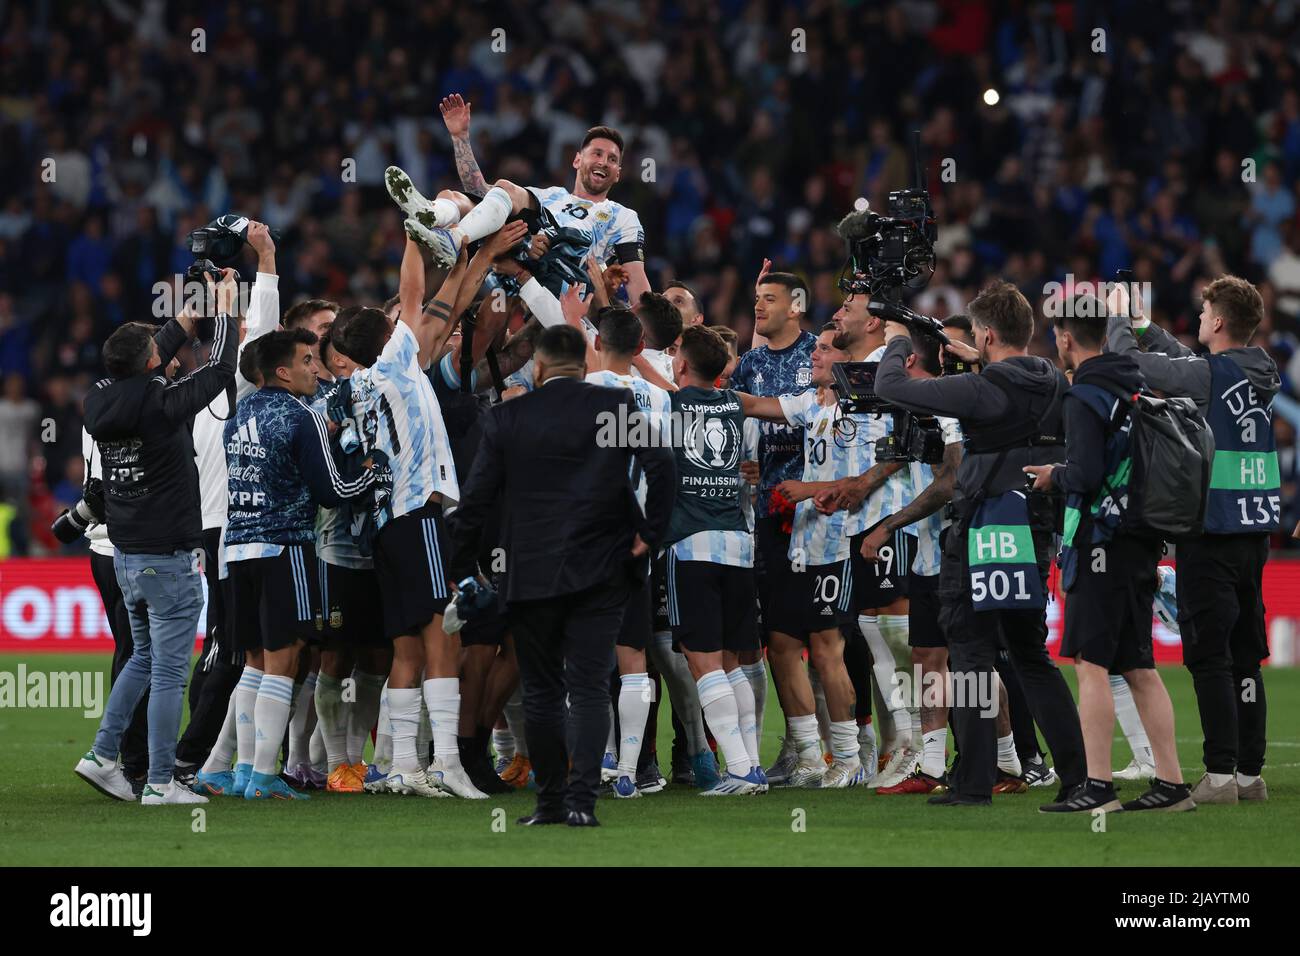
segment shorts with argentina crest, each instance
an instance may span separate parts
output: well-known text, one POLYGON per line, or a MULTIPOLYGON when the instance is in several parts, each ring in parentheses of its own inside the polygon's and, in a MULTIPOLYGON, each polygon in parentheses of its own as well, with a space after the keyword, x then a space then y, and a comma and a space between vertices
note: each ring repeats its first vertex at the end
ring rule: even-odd
POLYGON ((680 440, 673 443, 678 471, 678 490, 667 535, 666 576, 669 618, 675 646, 700 654, 725 650, 739 652, 757 648, 756 599, 753 571, 753 538, 742 505, 743 480, 739 470, 745 418, 738 399, 733 391, 688 386, 671 394, 673 416, 681 425, 680 440))

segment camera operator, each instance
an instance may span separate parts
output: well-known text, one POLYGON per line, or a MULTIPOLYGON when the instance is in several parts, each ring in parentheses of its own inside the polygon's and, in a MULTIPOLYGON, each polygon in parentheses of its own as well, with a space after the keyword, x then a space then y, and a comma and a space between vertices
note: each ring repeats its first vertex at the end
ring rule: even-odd
MULTIPOLYGON (((228 475, 223 437, 224 422, 234 414, 234 402, 255 390, 255 385, 237 370, 234 382, 214 397, 194 418, 193 437, 198 466, 203 531, 204 571, 208 586, 206 631, 201 653, 194 667, 188 693, 190 720, 176 748, 176 778, 189 785, 216 743, 225 719, 233 746, 234 733, 233 692, 243 667, 243 654, 232 638, 227 618, 230 605, 229 579, 220 579, 219 549, 228 507, 228 475)), ((279 298, 274 241, 264 223, 250 222, 246 240, 258 256, 257 273, 249 299, 245 321, 240 325, 238 355, 242 358, 249 344, 277 327, 279 320, 279 298)))
POLYGON ((1198 339, 1210 353, 1199 357, 1141 314, 1140 302, 1130 309, 1126 287, 1117 286, 1111 298, 1107 334, 1107 350, 1133 356, 1149 386, 1167 395, 1190 397, 1204 413, 1214 436, 1215 452, 1202 536, 1177 541, 1179 619, 1186 666, 1192 672, 1204 736, 1205 775, 1192 790, 1194 802, 1235 804, 1240 799, 1268 799, 1261 774, 1266 744, 1266 706, 1260 663, 1268 654, 1261 583, 1271 535, 1280 525, 1280 484, 1270 406, 1281 385, 1276 364, 1262 348, 1248 345, 1263 319, 1263 299, 1252 284, 1235 276, 1222 276, 1204 287, 1198 339))
POLYGON ((1057 512, 1052 498, 1024 492, 1024 467, 1063 459, 1061 402, 1068 383, 1051 362, 1026 354, 1033 329, 1032 307, 1012 283, 996 282, 980 293, 968 308, 978 349, 949 344, 948 351, 962 359, 981 361, 983 371, 930 380, 909 378, 905 364, 913 349, 908 327, 892 322, 886 324, 887 346, 874 381, 877 396, 914 412, 958 418, 966 437, 965 452, 958 468, 953 502, 955 517, 946 542, 940 580, 940 620, 949 640, 950 662, 956 685, 967 689, 953 706, 954 728, 963 756, 947 794, 929 799, 945 806, 989 804, 995 779, 996 730, 989 701, 971 700, 973 688, 987 699, 993 686, 993 664, 1001 631, 1023 684, 1032 712, 1054 756, 1065 794, 1084 781, 1083 742, 1077 711, 1064 679, 1046 652, 1046 579, 1057 512))
POLYGON ((103 793, 116 799, 133 800, 133 794, 117 765, 122 736, 147 685, 150 690, 148 779, 140 800, 145 804, 207 802, 172 780, 185 677, 203 600, 197 556, 202 543, 201 503, 190 419, 231 383, 235 373, 238 336, 230 315, 236 290, 231 270, 225 270, 216 289, 217 308, 214 342, 208 363, 173 383, 155 371, 167 364, 193 331, 181 320, 171 320, 159 332, 142 323, 126 323, 110 336, 102 351, 108 378, 98 382, 85 399, 85 425, 104 458, 107 530, 115 546, 115 571, 129 611, 136 650, 114 685, 92 749, 77 763, 76 772, 103 793))

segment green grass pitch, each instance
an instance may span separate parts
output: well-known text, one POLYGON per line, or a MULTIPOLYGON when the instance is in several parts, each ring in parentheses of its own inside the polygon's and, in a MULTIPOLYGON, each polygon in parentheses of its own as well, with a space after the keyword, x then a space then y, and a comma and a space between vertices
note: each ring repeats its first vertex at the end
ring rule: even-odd
MULTIPOLYGON (((189 807, 150 808, 110 801, 76 778, 71 769, 91 743, 97 722, 74 710, 0 708, 0 756, 7 772, 0 779, 0 861, 7 865, 625 865, 638 866, 741 865, 1027 865, 1250 866, 1295 864, 1300 835, 1300 669, 1265 670, 1271 740, 1265 772, 1269 802, 1205 807, 1186 814, 1109 815, 1103 832, 1094 832, 1092 817, 1041 815, 1036 807, 1052 797, 1051 789, 997 797, 992 808, 935 808, 920 797, 879 797, 865 788, 831 792, 776 790, 759 797, 704 800, 678 787, 634 801, 599 800, 600 829, 518 828, 513 821, 531 808, 534 795, 526 792, 474 802, 381 795, 323 795, 295 804, 213 799, 200 822, 189 807)), ((1190 677, 1182 666, 1161 669, 1175 703, 1181 763, 1190 781, 1200 776, 1200 735, 1190 677)), ((108 669, 107 655, 0 655, 0 670, 14 673, 21 661, 31 670, 108 669)), ((782 720, 770 694, 763 749, 766 760, 774 757, 782 720)), ((663 707, 659 740, 664 755, 671 737, 667 708, 663 707)), ((1117 735, 1114 764, 1121 767, 1130 758, 1126 743, 1117 735)), ((1131 798, 1143 788, 1128 783, 1120 795, 1131 798)))

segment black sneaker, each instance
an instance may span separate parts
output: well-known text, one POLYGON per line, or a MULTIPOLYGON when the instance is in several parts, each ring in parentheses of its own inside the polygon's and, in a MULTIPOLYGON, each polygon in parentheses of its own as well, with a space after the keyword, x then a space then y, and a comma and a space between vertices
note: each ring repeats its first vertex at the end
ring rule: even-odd
POLYGON ((926 802, 931 805, 942 806, 992 806, 992 797, 979 797, 963 795, 953 790, 939 795, 930 797, 926 802))
POLYGON ((1123 811, 1133 811, 1150 810, 1172 812, 1195 810, 1197 806, 1191 796, 1191 788, 1187 783, 1176 784, 1154 778, 1151 789, 1136 799, 1122 803, 1123 811))
POLYGON ((1119 811, 1124 807, 1117 798, 1112 782, 1088 779, 1082 784, 1076 786, 1070 794, 1062 798, 1058 796, 1058 801, 1039 807, 1040 812, 1047 813, 1090 812, 1098 810, 1105 812, 1119 811))
POLYGON ((189 789, 193 789, 199 767, 195 764, 189 764, 175 763, 173 771, 173 780, 189 789))
POLYGON ((636 778, 636 784, 637 790, 644 794, 661 792, 668 782, 662 776, 656 759, 652 759, 643 770, 638 771, 636 778))
MULTIPOLYGON (((1026 762, 1022 778, 1029 787, 1037 787, 1048 786, 1058 783, 1058 778, 1053 768, 1048 767, 1044 759, 1040 756, 1026 762)), ((1061 801, 1062 797, 1058 795, 1057 803, 1061 801)))

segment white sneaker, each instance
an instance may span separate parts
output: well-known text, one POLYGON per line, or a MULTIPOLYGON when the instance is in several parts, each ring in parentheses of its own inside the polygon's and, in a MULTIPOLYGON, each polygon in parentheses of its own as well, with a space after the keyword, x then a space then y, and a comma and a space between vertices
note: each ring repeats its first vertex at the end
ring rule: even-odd
POLYGON ((1125 768, 1112 774, 1113 779, 1128 781, 1143 781, 1153 779, 1155 775, 1155 766, 1141 762, 1134 756, 1125 768))
POLYGON ((142 805, 185 804, 205 804, 209 802, 207 797, 196 793, 178 784, 174 780, 166 784, 157 785, 146 783, 140 801, 142 805))
POLYGON ((867 786, 876 790, 883 787, 891 787, 900 783, 914 772, 919 763, 920 755, 909 746, 899 746, 892 752, 883 769, 867 786))
POLYGON ((798 762, 798 755, 792 738, 785 737, 781 739, 781 746, 776 761, 764 773, 771 786, 782 786, 789 785, 789 778, 794 771, 798 762))
POLYGON ((864 725, 859 731, 859 759, 862 764, 865 776, 864 781, 870 787, 876 776, 879 765, 879 750, 878 743, 874 735, 868 736, 864 725))
POLYGON ((416 218, 432 229, 436 224, 432 214, 434 204, 419 192, 406 172, 399 167, 389 166, 385 173, 385 186, 390 196, 407 217, 416 218))
POLYGON ((419 769, 414 771, 404 771, 390 770, 386 780, 386 785, 389 792, 407 795, 414 795, 429 798, 449 798, 451 794, 431 785, 424 770, 419 769))
POLYGON ((848 760, 835 760, 827 768, 824 774, 820 785, 820 789, 843 789, 858 786, 865 782, 865 776, 864 769, 859 758, 855 757, 848 760))
POLYGON ((96 755, 92 749, 83 756, 74 769, 75 773, 104 795, 117 800, 134 802, 136 798, 130 786, 116 761, 109 760, 96 755))
POLYGON ((487 799, 487 794, 477 789, 461 766, 449 768, 445 766, 441 758, 436 757, 427 770, 427 780, 432 786, 452 795, 467 799, 487 799))
POLYGON ((404 221, 404 229, 413 240, 429 249, 435 262, 443 267, 450 268, 454 266, 458 258, 461 245, 464 238, 461 232, 443 228, 430 228, 413 218, 409 218, 404 221))
POLYGON ((793 787, 816 788, 820 787, 826 772, 827 766, 819 754, 817 757, 807 760, 800 760, 790 772, 787 777, 784 786, 793 787))

